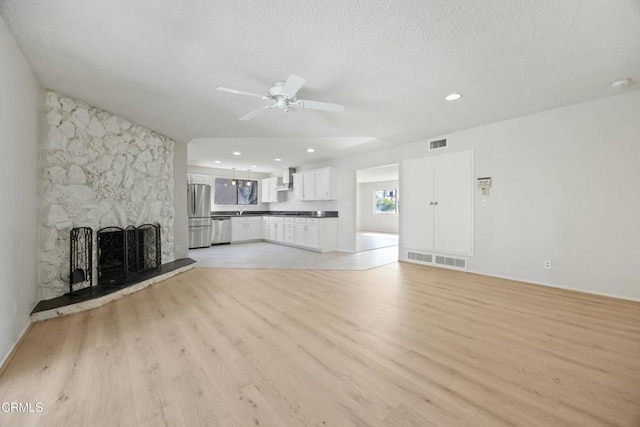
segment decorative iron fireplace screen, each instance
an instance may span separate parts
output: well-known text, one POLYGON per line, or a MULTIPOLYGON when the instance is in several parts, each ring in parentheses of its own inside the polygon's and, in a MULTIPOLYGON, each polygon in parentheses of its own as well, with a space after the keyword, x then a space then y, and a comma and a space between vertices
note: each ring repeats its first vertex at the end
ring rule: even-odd
POLYGON ((98 285, 108 284, 112 285, 121 283, 133 275, 160 268, 161 262, 160 224, 145 224, 138 227, 130 226, 125 229, 118 227, 107 227, 98 231, 98 285))
POLYGON ((161 263, 160 225, 146 224, 137 227, 137 237, 138 241, 137 252, 137 272, 143 272, 159 268, 161 263))
POLYGON ((106 227, 98 231, 98 244, 98 285, 109 284, 114 284, 123 281, 127 276, 128 269, 127 264, 128 259, 126 251, 126 246, 125 230, 119 227, 106 227))
POLYGON ((93 270, 92 262, 93 246, 93 229, 86 227, 79 228, 73 228, 70 232, 70 278, 69 283, 70 289, 70 293, 74 291, 74 285, 81 284, 85 285, 77 288, 93 287, 93 278, 92 274, 93 270))

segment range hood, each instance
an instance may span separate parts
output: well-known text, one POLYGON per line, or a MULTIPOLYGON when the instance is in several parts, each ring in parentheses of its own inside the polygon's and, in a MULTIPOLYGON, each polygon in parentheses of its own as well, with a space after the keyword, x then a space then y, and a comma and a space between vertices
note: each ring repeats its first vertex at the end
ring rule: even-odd
POLYGON ((291 191, 293 188, 293 174, 296 173, 296 168, 288 167, 283 168, 282 180, 282 184, 276 187, 276 191, 291 191))

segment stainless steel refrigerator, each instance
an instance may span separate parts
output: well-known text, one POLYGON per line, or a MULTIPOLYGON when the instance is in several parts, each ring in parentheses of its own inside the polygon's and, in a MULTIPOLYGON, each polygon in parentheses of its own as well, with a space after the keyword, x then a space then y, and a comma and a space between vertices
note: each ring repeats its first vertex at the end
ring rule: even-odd
POLYGON ((211 197, 211 186, 206 184, 188 184, 188 194, 187 192, 188 205, 189 249, 198 248, 209 247, 212 241, 211 231, 212 233, 211 222, 211 207, 210 203, 211 197))

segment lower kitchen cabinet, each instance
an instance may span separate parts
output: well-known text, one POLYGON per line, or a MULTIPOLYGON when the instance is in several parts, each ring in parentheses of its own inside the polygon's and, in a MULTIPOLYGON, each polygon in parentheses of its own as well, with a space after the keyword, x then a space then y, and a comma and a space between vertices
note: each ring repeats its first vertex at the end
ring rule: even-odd
POLYGON ((337 218, 295 218, 294 237, 294 245, 322 252, 334 251, 337 250, 337 218))
POLYGON ((239 218, 231 217, 232 227, 232 234, 231 239, 232 243, 257 240, 262 239, 262 217, 237 217, 239 218))
POLYGON ((269 223, 267 240, 280 243, 284 242, 284 218, 280 217, 269 217, 268 223, 269 223))
POLYGON ((289 218, 285 217, 284 220, 284 243, 287 244, 293 245, 295 242, 295 218, 289 218))
POLYGON ((337 251, 338 229, 338 218, 308 218, 273 216, 265 216, 263 217, 232 217, 232 243, 261 240, 321 252, 337 251))

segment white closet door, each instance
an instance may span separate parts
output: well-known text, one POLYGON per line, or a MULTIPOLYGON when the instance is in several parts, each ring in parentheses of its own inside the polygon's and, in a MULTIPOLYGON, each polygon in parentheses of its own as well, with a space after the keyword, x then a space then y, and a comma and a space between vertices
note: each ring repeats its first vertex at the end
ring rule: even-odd
POLYGON ((434 165, 433 158, 426 157, 403 161, 401 171, 401 188, 399 210, 402 220, 402 232, 403 246, 407 248, 429 250, 433 249, 434 211, 434 206, 429 204, 434 201, 433 193, 434 165))
POLYGON ((473 187, 472 166, 472 151, 462 151, 435 157, 434 165, 434 199, 438 204, 434 208, 435 221, 434 236, 434 249, 438 251, 465 254, 472 254, 472 191, 473 187))

